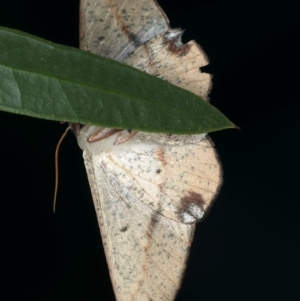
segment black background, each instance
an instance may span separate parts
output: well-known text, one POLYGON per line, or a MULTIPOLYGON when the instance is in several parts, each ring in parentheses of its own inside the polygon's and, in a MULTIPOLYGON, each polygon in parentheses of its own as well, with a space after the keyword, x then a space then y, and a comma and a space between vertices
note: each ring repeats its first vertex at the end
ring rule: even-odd
MULTIPOLYGON (((211 135, 217 147, 224 169, 224 184, 220 194, 208 217, 198 225, 185 278, 177 300, 299 300, 299 250, 299 160, 299 69, 299 20, 297 2, 275 1, 268 3, 245 1, 182 1, 180 5, 170 1, 159 1, 169 18, 172 26, 186 29, 183 40, 195 39, 204 49, 212 62, 207 69, 214 74, 211 102, 242 129, 226 130, 211 135)), ((54 152, 57 142, 66 126, 58 123, 0 112, 1 210, 2 294, 9 294, 7 300, 114 300, 87 179, 80 150, 73 135, 69 134, 62 145, 59 160, 60 171, 57 213, 52 215, 52 202, 54 186, 54 152)), ((78 47, 78 1, 9 0, 0 2, 0 25, 22 30, 58 43, 78 47)))

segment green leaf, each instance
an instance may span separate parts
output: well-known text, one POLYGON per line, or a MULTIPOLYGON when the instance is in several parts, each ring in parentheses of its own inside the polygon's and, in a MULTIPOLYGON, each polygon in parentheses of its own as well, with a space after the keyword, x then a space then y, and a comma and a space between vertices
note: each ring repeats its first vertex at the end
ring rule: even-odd
POLYGON ((126 65, 76 49, 56 44, 19 31, 0 27, 0 110, 46 119, 95 125, 116 128, 123 128, 142 131, 181 134, 203 133, 235 127, 228 119, 214 107, 189 91, 184 90, 158 78, 126 65))

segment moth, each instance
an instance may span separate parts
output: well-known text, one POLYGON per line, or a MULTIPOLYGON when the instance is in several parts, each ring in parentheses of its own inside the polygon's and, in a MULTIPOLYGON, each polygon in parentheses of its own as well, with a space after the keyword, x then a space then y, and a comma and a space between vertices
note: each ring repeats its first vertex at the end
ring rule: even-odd
MULTIPOLYGON (((206 135, 173 135, 148 133, 88 126, 78 129, 77 136, 78 143, 83 152, 84 160, 101 234, 115 296, 118 301, 162 300, 167 301, 174 300, 182 282, 195 229, 195 224, 202 219, 218 193, 222 180, 222 172, 214 146, 206 135)), ((122 62, 157 76, 194 93, 207 100, 211 84, 211 75, 199 71, 201 67, 208 64, 208 59, 198 44, 192 40, 183 46, 181 40, 182 30, 170 28, 168 19, 158 4, 152 0, 81 0, 80 15, 80 48, 84 50, 122 62)))

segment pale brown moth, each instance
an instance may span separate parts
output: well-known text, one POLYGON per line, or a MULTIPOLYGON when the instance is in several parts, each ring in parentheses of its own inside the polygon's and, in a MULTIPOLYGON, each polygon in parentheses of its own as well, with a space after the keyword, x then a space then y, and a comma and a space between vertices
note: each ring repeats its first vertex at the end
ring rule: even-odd
MULTIPOLYGON (((83 155, 97 216, 115 296, 118 301, 159 301, 170 301, 175 299, 183 278, 196 224, 201 220, 217 194, 222 181, 221 168, 211 141, 204 135, 172 135, 135 132, 85 126, 77 132, 78 145, 83 149, 83 155)), ((208 60, 199 45, 193 41, 183 45, 181 41, 182 30, 170 28, 168 19, 158 4, 152 0, 81 0, 80 15, 80 48, 93 53, 120 61, 162 78, 185 89, 189 90, 207 100, 211 84, 211 75, 200 72, 199 68, 208 64, 208 60)))

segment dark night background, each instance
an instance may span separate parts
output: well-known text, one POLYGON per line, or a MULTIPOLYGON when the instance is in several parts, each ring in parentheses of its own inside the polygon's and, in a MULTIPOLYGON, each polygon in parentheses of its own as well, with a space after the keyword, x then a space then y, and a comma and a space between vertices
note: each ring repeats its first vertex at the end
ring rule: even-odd
MULTIPOLYGON (((300 300, 299 283, 300 253, 299 230, 299 155, 300 107, 299 92, 299 14, 297 2, 273 1, 268 3, 247 1, 199 1, 185 0, 179 5, 170 0, 160 2, 170 20, 171 26, 185 28, 184 41, 194 39, 204 48, 211 62, 207 70, 214 74, 211 102, 239 126, 242 130, 226 130, 211 135, 217 147, 224 169, 224 185, 216 202, 205 221, 198 225, 185 278, 180 292, 176 300, 300 300)), ((52 202, 54 186, 54 151, 57 143, 66 126, 58 123, 0 112, 1 146, 1 212, 2 294, 7 294, 5 300, 114 300, 81 153, 74 136, 70 133, 62 144, 59 161, 60 171, 57 213, 52 215, 52 202)), ((78 47, 78 1, 7 0, 0 3, 0 25, 18 29, 61 44, 78 47)))

